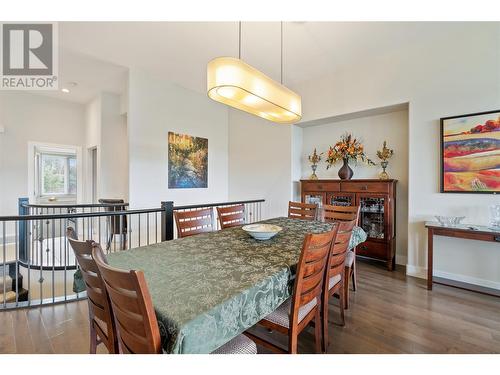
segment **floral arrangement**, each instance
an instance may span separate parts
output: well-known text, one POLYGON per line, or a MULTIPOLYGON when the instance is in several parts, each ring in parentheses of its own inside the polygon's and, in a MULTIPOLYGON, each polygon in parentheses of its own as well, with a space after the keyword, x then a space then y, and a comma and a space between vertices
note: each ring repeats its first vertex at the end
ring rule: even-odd
POLYGON ((327 169, 336 163, 341 160, 354 161, 354 162, 361 161, 366 163, 369 165, 376 165, 372 160, 368 158, 364 152, 364 148, 360 141, 352 136, 350 133, 346 133, 340 137, 342 138, 334 146, 329 148, 326 160, 327 164, 327 169))
POLYGON ((380 160, 385 161, 386 161, 393 156, 394 152, 392 149, 387 148, 387 143, 388 142, 384 141, 382 149, 377 151, 377 155, 380 160))

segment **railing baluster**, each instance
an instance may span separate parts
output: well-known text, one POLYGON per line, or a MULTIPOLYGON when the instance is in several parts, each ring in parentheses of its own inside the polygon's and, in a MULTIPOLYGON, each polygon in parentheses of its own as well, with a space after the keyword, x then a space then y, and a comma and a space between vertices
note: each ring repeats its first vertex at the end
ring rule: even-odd
POLYGON ((141 244, 141 238, 140 234, 141 236, 140 223, 141 223, 140 218, 140 214, 138 214, 138 245, 140 248, 141 244))
POLYGON ((15 275, 16 295, 16 307, 18 306, 19 300, 19 273, 18 275, 19 269, 19 262, 18 264, 19 258, 19 250, 18 229, 18 223, 19 222, 15 221, 15 241, 14 245, 15 255, 15 275))
POLYGON ((68 245, 67 247, 68 241, 66 232, 67 226, 68 228, 68 223, 67 219, 65 219, 64 238, 64 273, 63 277, 64 279, 64 299, 66 302, 67 298, 67 267, 68 249, 68 245))
POLYGON ((149 234, 149 213, 146 213, 146 218, 147 234, 147 245, 151 244, 150 243, 149 234))
POLYGON ((6 305, 6 266, 7 268, 6 261, 6 221, 2 222, 2 227, 3 257, 3 268, 2 266, 3 274, 3 306, 5 309, 6 305))
POLYGON ((55 229, 55 224, 54 220, 51 221, 52 225, 52 276, 52 301, 55 302, 55 234, 56 236, 55 229))

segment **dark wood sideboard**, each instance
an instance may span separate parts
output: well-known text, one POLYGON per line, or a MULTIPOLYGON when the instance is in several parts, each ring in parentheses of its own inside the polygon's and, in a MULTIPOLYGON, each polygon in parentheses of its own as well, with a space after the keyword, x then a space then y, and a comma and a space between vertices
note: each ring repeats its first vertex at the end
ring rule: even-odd
POLYGON ((316 203, 320 207, 325 204, 334 205, 361 205, 360 216, 360 225, 368 235, 367 241, 358 246, 356 250, 357 255, 385 261, 389 270, 393 270, 395 266, 396 224, 395 216, 396 208, 396 188, 397 180, 360 179, 350 180, 322 179, 318 180, 301 180, 301 198, 303 203, 316 203))

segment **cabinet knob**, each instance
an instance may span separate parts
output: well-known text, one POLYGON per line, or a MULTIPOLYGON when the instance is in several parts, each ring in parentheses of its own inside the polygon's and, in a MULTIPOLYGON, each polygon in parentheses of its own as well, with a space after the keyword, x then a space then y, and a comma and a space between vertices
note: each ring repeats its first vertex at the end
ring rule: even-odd
POLYGON ((359 188, 362 190, 367 190, 368 189, 367 185, 363 185, 359 188))

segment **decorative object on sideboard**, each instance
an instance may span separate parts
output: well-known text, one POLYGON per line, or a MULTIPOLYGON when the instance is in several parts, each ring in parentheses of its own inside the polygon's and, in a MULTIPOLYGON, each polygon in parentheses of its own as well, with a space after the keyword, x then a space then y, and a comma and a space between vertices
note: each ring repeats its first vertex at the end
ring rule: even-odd
POLYGON ((313 172, 309 178, 309 179, 313 180, 317 180, 318 178, 316 174, 317 165, 321 160, 321 155, 324 153, 317 154, 317 151, 315 147, 313 154, 308 156, 308 159, 311 164, 311 168, 313 172))
POLYGON ((500 192, 500 110, 442 118, 441 120, 441 193, 489 193, 496 194, 500 192))
POLYGON ((376 165, 373 161, 367 157, 364 151, 364 148, 360 141, 348 133, 342 135, 340 140, 334 146, 330 146, 326 160, 328 169, 339 161, 343 160, 343 165, 338 172, 338 176, 343 180, 349 180, 353 177, 353 172, 349 165, 350 160, 356 163, 359 161, 365 162, 369 165, 376 165))
POLYGON ((377 151, 377 155, 380 160, 381 160, 381 165, 383 169, 383 170, 379 175, 380 180, 385 180, 389 179, 389 175, 386 171, 386 169, 388 165, 388 159, 389 159, 393 156, 394 152, 393 150, 388 148, 387 146, 387 142, 385 140, 383 143, 383 147, 382 149, 377 151))
POLYGON ((495 228, 500 228, 500 204, 490 205, 490 225, 495 228))
POLYGON ((455 226, 460 224, 463 219, 464 221, 465 217, 466 216, 446 216, 436 215, 435 217, 442 226, 449 227, 455 226))

